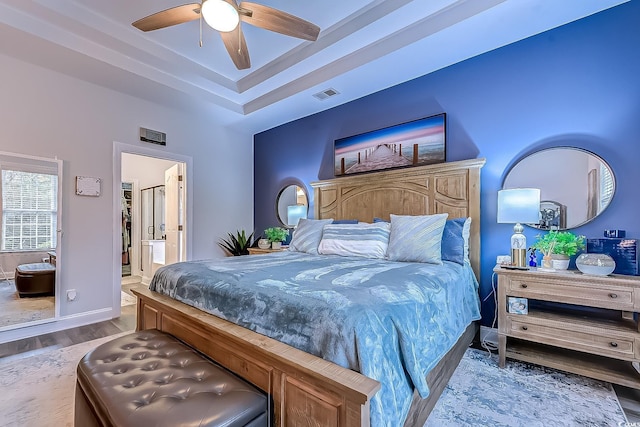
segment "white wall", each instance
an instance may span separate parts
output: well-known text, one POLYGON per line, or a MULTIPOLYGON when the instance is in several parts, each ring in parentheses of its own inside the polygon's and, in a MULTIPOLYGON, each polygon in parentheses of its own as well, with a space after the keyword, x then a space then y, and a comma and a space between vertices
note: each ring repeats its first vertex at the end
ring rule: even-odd
POLYGON ((124 153, 122 156, 122 163, 121 167, 122 173, 122 182, 132 182, 136 179, 141 190, 143 189, 165 184, 165 179, 164 172, 168 169, 176 164, 176 162, 167 160, 154 158, 132 154, 124 153))
POLYGON ((63 159, 63 236, 60 243, 61 297, 69 289, 77 290, 77 299, 71 303, 59 297, 61 319, 56 323, 0 333, 0 342, 72 326, 79 323, 111 317, 114 276, 113 263, 113 234, 121 231, 113 229, 112 183, 114 141, 159 149, 193 158, 192 192, 193 214, 193 235, 191 259, 209 258, 224 255, 215 242, 230 230, 253 228, 253 180, 251 162, 253 158, 253 135, 233 133, 217 124, 215 117, 204 117, 196 111, 179 111, 161 106, 4 56, 0 55, 2 91, 0 98, 0 116, 3 122, 0 137, 0 151, 63 159), (77 175, 102 178, 102 195, 98 198, 75 196, 75 179, 77 175), (141 126, 167 133, 167 148, 139 142, 139 130, 141 126))

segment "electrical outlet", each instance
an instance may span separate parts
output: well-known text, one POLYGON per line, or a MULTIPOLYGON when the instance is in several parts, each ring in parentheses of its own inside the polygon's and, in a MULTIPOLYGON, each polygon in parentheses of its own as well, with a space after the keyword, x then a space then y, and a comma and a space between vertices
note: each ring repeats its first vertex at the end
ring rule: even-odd
POLYGON ((67 290, 66 294, 67 296, 67 300, 69 301, 73 301, 76 299, 77 295, 77 293, 75 289, 70 289, 72 290, 67 290))
POLYGON ((511 257, 508 255, 498 255, 497 258, 496 263, 499 264, 511 264, 511 257))

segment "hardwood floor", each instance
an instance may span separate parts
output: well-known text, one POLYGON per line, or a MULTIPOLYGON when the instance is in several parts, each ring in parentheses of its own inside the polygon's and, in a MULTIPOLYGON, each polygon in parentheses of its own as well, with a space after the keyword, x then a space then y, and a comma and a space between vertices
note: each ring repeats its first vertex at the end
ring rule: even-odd
POLYGON ((640 425, 640 390, 630 388, 623 386, 614 385, 614 387, 622 408, 626 416, 629 423, 638 423, 635 425, 640 425))
MULTIPOLYGON (((136 305, 128 305, 121 307, 121 316, 115 319, 46 334, 5 343, 0 344, 0 358, 4 361, 23 358, 55 348, 60 348, 99 338, 116 334, 127 331, 134 331, 136 324, 136 305)), ((130 283, 122 286, 122 290, 132 295, 129 290, 140 283, 130 283)))

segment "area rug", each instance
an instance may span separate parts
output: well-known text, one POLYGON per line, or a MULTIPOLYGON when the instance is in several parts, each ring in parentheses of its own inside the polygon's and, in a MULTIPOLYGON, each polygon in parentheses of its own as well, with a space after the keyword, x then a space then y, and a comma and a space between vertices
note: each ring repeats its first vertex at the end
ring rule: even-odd
POLYGON ((616 427, 625 423, 626 419, 611 384, 535 365, 508 360, 505 369, 499 369, 496 354, 491 357, 484 351, 468 349, 427 421, 424 427, 469 426, 514 427, 518 426, 563 427, 571 426, 590 427, 616 427))
POLYGON ((123 333, 63 348, 46 351, 36 355, 4 362, 0 358, 0 389, 4 392, 0 393, 0 426, 31 427, 29 426, 73 427, 74 395, 77 363, 87 352, 101 344, 129 332, 123 333))
MULTIPOLYGON (((498 369, 496 357, 489 358, 486 353, 469 349, 465 355, 424 427, 517 427, 618 426, 626 420, 610 384, 527 364, 509 361, 505 369, 498 369)), ((0 420, 0 426, 73 426, 73 409, 75 382, 75 370, 78 362, 86 353, 100 344, 129 332, 119 334, 59 349, 50 350, 36 355, 4 362, 0 359, 0 420)))
POLYGON ((137 298, 123 291, 121 291, 121 306, 133 305, 137 303, 137 298))
POLYGON ((55 317, 55 297, 40 297, 20 298, 16 290, 13 280, 4 280, 0 282, 0 328, 2 327, 39 320, 51 318, 55 317))

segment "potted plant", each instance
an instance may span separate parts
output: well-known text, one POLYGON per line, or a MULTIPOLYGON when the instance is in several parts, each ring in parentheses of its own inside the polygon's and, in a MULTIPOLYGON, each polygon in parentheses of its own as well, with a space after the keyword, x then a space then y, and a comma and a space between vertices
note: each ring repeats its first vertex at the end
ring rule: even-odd
POLYGON ((577 235, 571 232, 551 231, 543 235, 537 235, 538 239, 532 247, 541 251, 543 255, 543 268, 566 269, 569 263, 569 257, 577 254, 578 251, 585 248, 585 236, 581 235, 577 235))
POLYGON ((280 249, 283 241, 287 238, 289 234, 289 230, 281 227, 271 227, 266 229, 264 233, 266 237, 271 243, 273 249, 280 249))
POLYGON ((238 230, 235 235, 228 233, 228 238, 222 240, 218 242, 219 247, 220 246, 230 254, 234 256, 246 255, 250 254, 247 249, 253 245, 253 232, 247 237, 244 230, 238 230))

